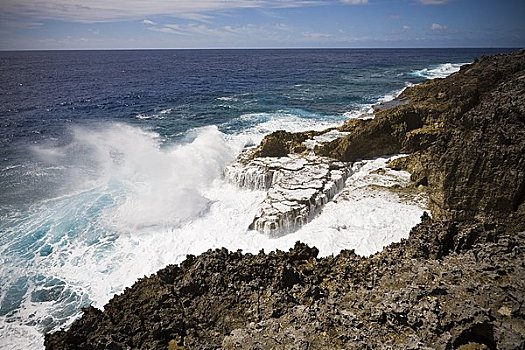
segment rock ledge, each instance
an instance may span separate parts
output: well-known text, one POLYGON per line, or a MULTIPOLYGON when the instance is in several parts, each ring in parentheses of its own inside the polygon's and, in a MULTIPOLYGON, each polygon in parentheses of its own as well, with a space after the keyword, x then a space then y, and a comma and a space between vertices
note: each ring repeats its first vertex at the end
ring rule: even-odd
POLYGON ((310 221, 321 209, 328 202, 343 188, 346 180, 351 173, 349 164, 325 157, 311 156, 306 156, 290 154, 286 157, 274 158, 270 157, 256 158, 245 164, 239 162, 228 167, 225 171, 226 178, 241 187, 268 191, 267 197, 261 204, 250 228, 274 236, 294 231, 310 221))

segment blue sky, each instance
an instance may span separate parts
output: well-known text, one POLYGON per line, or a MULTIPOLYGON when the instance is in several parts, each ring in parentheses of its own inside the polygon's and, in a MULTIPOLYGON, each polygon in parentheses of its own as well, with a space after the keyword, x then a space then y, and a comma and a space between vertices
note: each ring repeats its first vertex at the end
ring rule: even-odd
POLYGON ((197 48, 356 47, 525 47, 525 0, 0 0, 0 50, 37 49, 115 49, 138 48, 197 48))

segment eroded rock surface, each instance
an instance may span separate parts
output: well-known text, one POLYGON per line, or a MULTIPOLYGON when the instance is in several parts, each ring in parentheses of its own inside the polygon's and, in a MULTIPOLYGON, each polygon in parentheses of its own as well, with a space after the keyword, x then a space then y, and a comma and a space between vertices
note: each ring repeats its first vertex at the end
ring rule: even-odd
POLYGON ((406 89, 399 98, 405 102, 393 108, 378 110, 374 120, 350 120, 339 129, 350 133, 348 135, 317 147, 316 153, 344 161, 351 161, 393 153, 412 153, 409 159, 396 163, 411 172, 415 181, 428 187, 430 198, 430 209, 435 217, 446 219, 482 219, 488 216, 494 219, 504 219, 510 215, 519 217, 525 221, 525 49, 514 54, 486 57, 478 60, 473 64, 463 66, 460 71, 444 79, 434 79, 423 84, 406 89))
POLYGON ((268 191, 267 197, 261 204, 250 228, 266 234, 277 235, 297 230, 312 219, 321 209, 328 202, 344 187, 345 181, 351 173, 349 164, 337 161, 329 158, 314 156, 291 155, 284 157, 274 158, 270 157, 256 158, 246 163, 240 162, 232 165, 225 170, 225 177, 241 187, 268 191))
POLYGON ((298 243, 290 252, 262 253, 255 255, 230 252, 225 249, 210 251, 198 257, 190 256, 179 266, 171 265, 151 276, 140 280, 121 295, 115 296, 105 307, 103 312, 93 308, 85 309, 83 317, 75 322, 69 330, 46 335, 45 345, 47 350, 90 349, 183 349, 370 349, 381 348, 404 349, 455 349, 467 344, 476 349, 520 349, 525 343, 525 233, 507 235, 505 226, 492 223, 435 222, 427 218, 413 229, 408 240, 392 245, 370 258, 362 258, 350 251, 344 251, 336 257, 317 258, 317 250, 298 243))

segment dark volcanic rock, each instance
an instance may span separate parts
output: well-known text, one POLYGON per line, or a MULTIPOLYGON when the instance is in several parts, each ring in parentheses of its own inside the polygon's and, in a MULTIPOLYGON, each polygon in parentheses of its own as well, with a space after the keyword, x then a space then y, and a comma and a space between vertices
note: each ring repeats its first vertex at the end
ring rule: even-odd
POLYGON ((339 129, 352 132, 349 136, 334 141, 330 144, 322 145, 317 149, 318 153, 346 161, 351 161, 393 153, 410 153, 425 149, 436 141, 438 136, 446 129, 445 124, 453 121, 477 106, 484 100, 499 106, 499 102, 492 99, 491 93, 500 87, 500 83, 509 81, 522 75, 525 68, 525 50, 512 55, 503 55, 487 57, 477 60, 474 64, 463 66, 460 71, 444 79, 434 79, 405 90, 398 99, 404 102, 392 108, 380 108, 375 112, 376 117, 372 120, 350 120, 339 129))
POLYGON ((432 212, 441 217, 460 219, 488 216, 498 218, 505 218, 508 214, 518 215, 525 219, 525 209, 523 205, 525 198, 525 53, 521 57, 522 69, 509 79, 497 85, 490 93, 486 93, 475 106, 466 113, 446 121, 443 133, 435 144, 427 152, 430 161, 422 166, 423 171, 428 177, 431 188, 432 212))
POLYGON ((290 154, 298 154, 307 152, 308 150, 304 142, 315 137, 329 132, 336 129, 334 128, 330 128, 325 130, 319 131, 289 132, 282 130, 278 130, 269 134, 264 137, 259 146, 254 149, 250 156, 244 160, 251 160, 255 158, 272 157, 284 157, 290 154))
POLYGON ((320 146, 316 150, 317 154, 351 162, 362 159, 368 159, 377 157, 383 155, 401 153, 406 135, 410 132, 423 126, 423 122, 421 116, 408 105, 404 105, 391 110, 387 110, 378 112, 376 118, 369 120, 355 120, 342 126, 341 130, 350 131, 350 135, 320 146))
MULTIPOLYGON (((461 71, 443 79, 438 79, 407 89, 400 97, 408 102, 391 109, 380 109, 372 121, 352 121, 341 128, 347 131, 351 131, 350 135, 320 146, 316 150, 318 154, 346 161, 395 153, 416 153, 409 159, 397 162, 404 162, 416 182, 429 186, 430 208, 434 217, 446 219, 503 219, 510 215, 521 218, 521 222, 525 222, 525 83, 525 50, 514 54, 485 57, 470 65, 462 67, 461 71)), ((516 229, 525 229, 522 224, 516 229)))
MULTIPOLYGON (((45 335, 45 345, 48 350, 87 349, 403 349, 525 349, 525 116, 525 50, 515 54, 484 58, 444 80, 435 80, 407 90, 402 97, 406 103, 378 111, 374 121, 351 121, 340 129, 352 132, 346 137, 318 147, 318 152, 344 161, 403 151, 415 152, 391 166, 410 170, 417 184, 429 186, 434 220, 425 214, 420 225, 413 228, 408 239, 390 246, 368 258, 359 257, 352 251, 344 251, 335 257, 317 258, 318 250, 299 243, 288 252, 244 254, 223 249, 208 252, 198 257, 190 256, 179 266, 171 265, 151 276, 141 279, 109 302, 102 311, 90 307, 68 330, 45 335)), ((260 148, 281 155, 290 153, 302 136, 284 134, 260 148)))
POLYGON ((259 147, 254 151, 253 157, 284 157, 291 153, 301 153, 307 149, 302 144, 308 137, 308 133, 293 133, 282 130, 278 130, 264 137, 259 147))
POLYGON ((317 259, 317 249, 298 244, 290 251, 253 255, 223 250, 210 251, 198 257, 189 257, 179 266, 169 266, 150 277, 142 279, 107 304, 103 313, 91 308, 67 331, 46 335, 46 349, 167 349, 170 342, 173 349, 332 349, 337 348, 354 349, 387 347, 399 349, 441 348, 451 349, 473 342, 484 345, 491 349, 516 349, 525 344, 525 234, 509 235, 505 233, 506 227, 496 224, 437 222, 425 219, 423 223, 413 229, 408 240, 395 244, 367 259, 346 250, 337 256, 317 259))

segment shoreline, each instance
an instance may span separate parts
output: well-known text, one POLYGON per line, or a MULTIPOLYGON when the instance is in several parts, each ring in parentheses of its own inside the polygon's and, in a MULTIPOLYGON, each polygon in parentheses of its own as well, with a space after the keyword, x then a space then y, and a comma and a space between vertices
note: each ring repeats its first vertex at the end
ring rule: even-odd
POLYGON ((218 347, 228 349, 251 348, 257 344, 266 348, 363 348, 372 344, 402 348, 459 348, 469 346, 512 349, 525 345, 525 336, 518 329, 525 329, 524 304, 525 217, 523 159, 525 136, 520 119, 525 108, 525 102, 519 88, 525 67, 524 50, 513 54, 482 58, 450 78, 426 83, 404 92, 411 102, 380 111, 380 119, 348 123, 344 126, 351 134, 316 150, 340 160, 355 162, 357 149, 363 158, 389 150, 411 150, 410 155, 392 167, 410 170, 414 183, 427 187, 431 198, 432 220, 425 214, 406 240, 392 244, 370 258, 361 258, 351 251, 344 251, 335 257, 317 258, 318 250, 298 243, 291 251, 255 255, 218 249, 196 257, 190 256, 178 266, 170 266, 149 277, 140 280, 106 305, 104 312, 89 307, 69 330, 46 335, 46 349, 67 349, 80 344, 86 349, 96 343, 119 349, 142 347, 180 349, 218 347), (374 149, 364 149, 363 141, 381 140, 374 149), (505 118, 492 115, 492 111, 499 111, 505 118), (483 123, 492 126, 482 130, 483 123), (479 134, 484 136, 480 147, 479 134), (504 163, 505 172, 498 171, 504 163))

